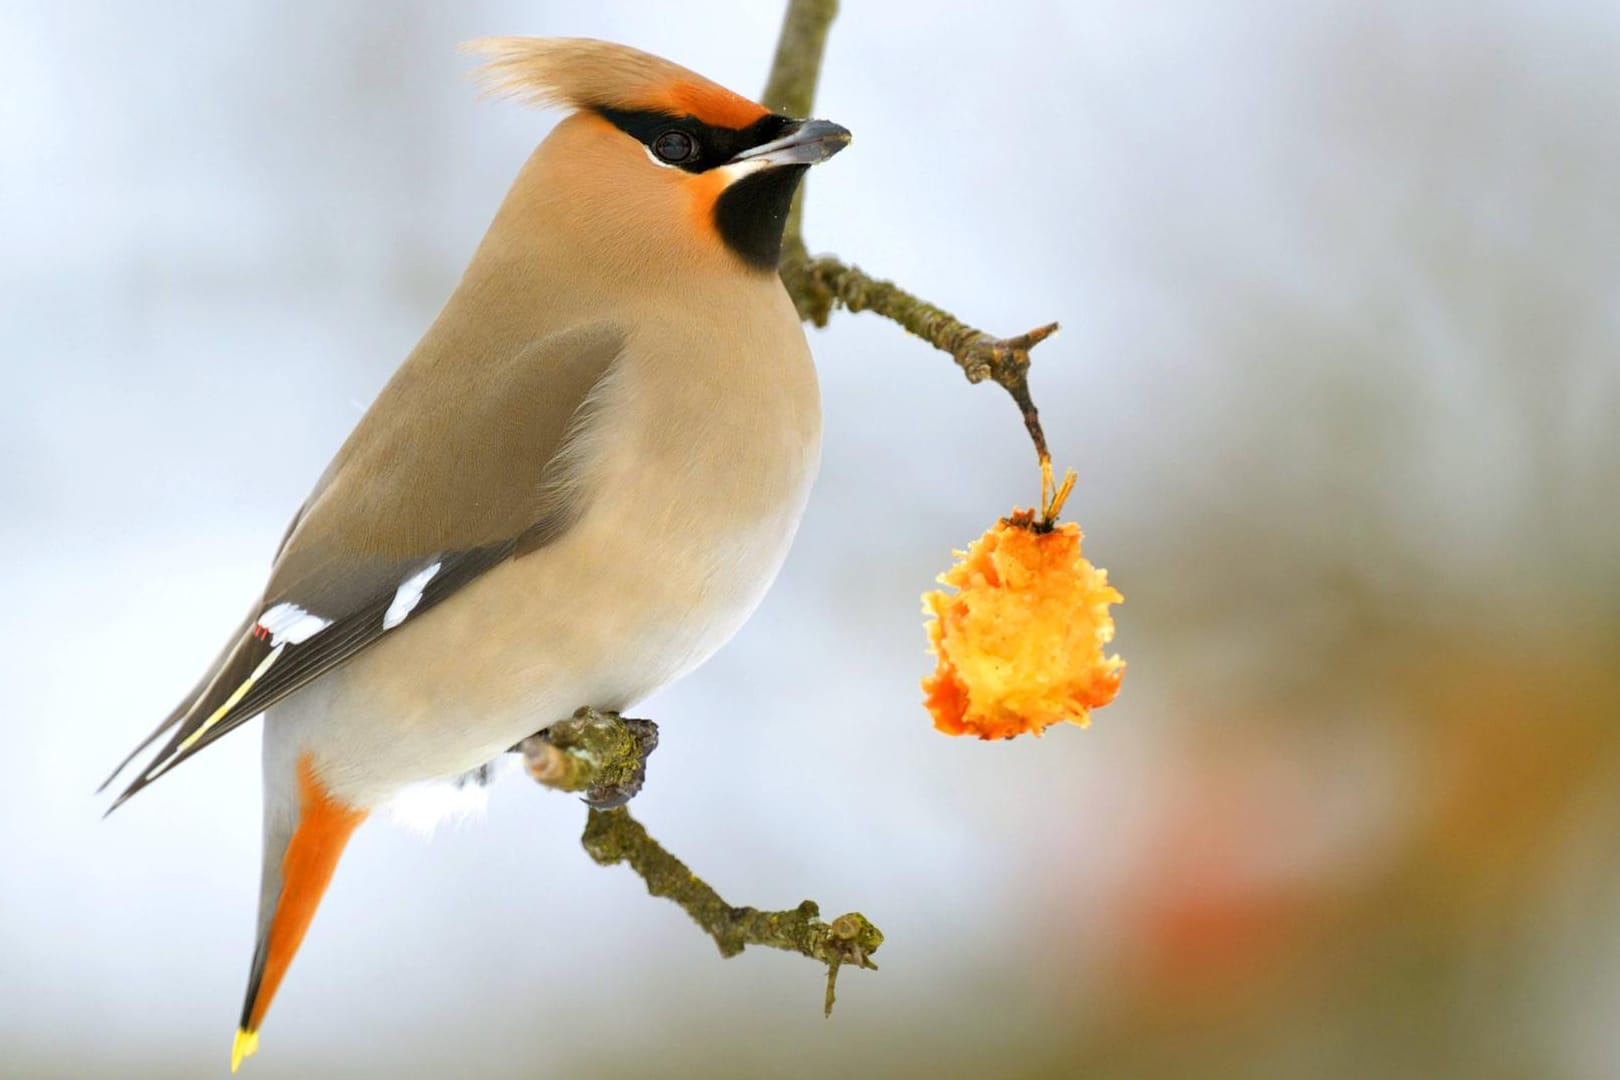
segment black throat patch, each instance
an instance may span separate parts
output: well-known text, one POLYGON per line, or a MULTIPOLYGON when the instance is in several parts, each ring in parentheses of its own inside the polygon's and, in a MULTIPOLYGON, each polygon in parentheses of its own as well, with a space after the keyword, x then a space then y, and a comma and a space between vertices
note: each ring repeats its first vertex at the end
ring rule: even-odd
POLYGON ((780 261, 783 233, 792 199, 809 165, 796 164, 768 168, 744 177, 728 186, 715 202, 714 215, 717 230, 728 247, 758 270, 775 271, 780 261))

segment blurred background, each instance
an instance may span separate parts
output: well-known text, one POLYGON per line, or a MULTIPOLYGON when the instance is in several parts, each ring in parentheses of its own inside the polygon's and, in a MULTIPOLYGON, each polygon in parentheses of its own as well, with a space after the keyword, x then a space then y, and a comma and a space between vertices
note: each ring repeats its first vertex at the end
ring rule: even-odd
MULTIPOLYGON (((942 3, 847 0, 830 42, 818 111, 854 129, 856 145, 809 182, 808 239, 1002 334, 1059 318, 1065 333, 1038 351, 1034 386, 1058 462, 1081 473, 1070 511, 1124 595, 1117 644, 1130 666, 1120 698, 1086 729, 991 745, 936 735, 918 699, 927 658, 918 598, 961 546, 1039 487, 1033 456, 1009 400, 877 317, 841 315, 814 336, 827 413, 823 475, 787 568, 755 620, 714 662, 638 710, 663 726, 638 817, 734 903, 865 911, 887 934, 878 973, 846 972, 829 1022, 815 964, 759 949, 731 961, 627 870, 596 868, 577 847, 583 808, 515 777, 496 787, 486 819, 420 838, 379 821, 358 835, 267 1026, 253 1077, 1611 1077, 1620 1069, 1620 275, 1620 8, 1611 3, 942 3)), ((662 53, 749 94, 763 86, 781 6, 734 2, 58 3, 4 0, 0 24, 0 638, 6 777, 0 785, 0 1076, 205 1078, 223 1073, 252 947, 259 809, 256 733, 233 737, 104 822, 92 788, 188 686, 256 593, 283 525, 363 408, 436 313, 517 167, 555 117, 478 99, 458 41, 502 33, 599 35, 662 53)))

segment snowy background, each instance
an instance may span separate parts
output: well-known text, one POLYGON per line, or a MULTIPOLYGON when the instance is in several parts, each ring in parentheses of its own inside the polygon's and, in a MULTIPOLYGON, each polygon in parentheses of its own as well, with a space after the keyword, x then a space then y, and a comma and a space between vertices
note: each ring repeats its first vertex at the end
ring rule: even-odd
MULTIPOLYGON (((719 658, 639 709, 663 727, 638 817, 734 903, 864 910, 887 934, 878 973, 846 972, 833 1020, 821 1019, 821 972, 801 958, 755 950, 730 961, 624 868, 598 869, 579 850, 580 805, 515 778, 496 788, 487 818, 422 840, 379 821, 359 833, 268 1021, 253 1077, 1369 1076, 1611 1076, 1620 1070, 1620 558, 1620 9, 1610 3, 942 3, 848 0, 831 38, 817 111, 852 128, 856 143, 809 183, 808 239, 1002 334, 1059 318, 1065 332, 1038 352, 1034 387, 1058 462, 1081 471, 1070 512, 1128 600, 1118 612, 1125 689, 1092 726, 994 746, 934 734, 918 701, 927 659, 917 598, 961 546, 1038 485, 1013 406, 887 322, 845 314, 813 337, 827 413, 824 470, 792 558, 761 612, 719 658)), ((763 85, 780 9, 760 2, 5 2, 0 4, 0 635, 0 1077, 208 1077, 222 1074, 250 957, 258 862, 257 730, 228 739, 104 822, 94 785, 185 691, 255 594, 285 522, 361 411, 437 312, 519 164, 555 118, 478 98, 459 41, 508 33, 594 35, 657 51, 750 95, 763 85)))

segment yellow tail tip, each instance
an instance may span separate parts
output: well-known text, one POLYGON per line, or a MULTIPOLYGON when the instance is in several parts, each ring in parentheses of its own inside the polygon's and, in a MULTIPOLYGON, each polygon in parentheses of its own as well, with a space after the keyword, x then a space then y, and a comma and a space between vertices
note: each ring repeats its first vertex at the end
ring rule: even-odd
POLYGON ((258 1046, 258 1035, 256 1031, 250 1031, 243 1029, 238 1029, 234 1039, 231 1057, 231 1073, 236 1073, 242 1060, 256 1053, 258 1046))

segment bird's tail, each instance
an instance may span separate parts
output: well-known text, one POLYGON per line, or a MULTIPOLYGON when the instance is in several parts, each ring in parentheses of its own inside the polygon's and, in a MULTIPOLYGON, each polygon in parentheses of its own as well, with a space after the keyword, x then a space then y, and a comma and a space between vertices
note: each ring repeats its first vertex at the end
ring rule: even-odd
POLYGON ((265 805, 265 846, 257 942, 240 1022, 232 1052, 232 1072, 257 1049, 258 1031, 281 982, 308 929, 345 846, 367 812, 335 800, 317 778, 308 753, 296 761, 296 797, 276 798, 267 786, 265 805))

